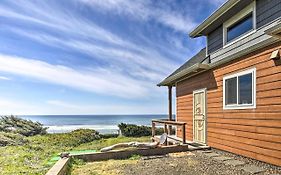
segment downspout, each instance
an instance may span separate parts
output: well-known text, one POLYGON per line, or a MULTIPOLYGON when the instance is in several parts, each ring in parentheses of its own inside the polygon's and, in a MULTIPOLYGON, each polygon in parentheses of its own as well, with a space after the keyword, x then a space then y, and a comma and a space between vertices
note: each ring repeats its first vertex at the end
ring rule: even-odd
MULTIPOLYGON (((172 121, 172 86, 168 86, 168 113, 169 121, 172 121)), ((171 135, 172 128, 173 127, 169 125, 168 130, 168 135, 171 135)))

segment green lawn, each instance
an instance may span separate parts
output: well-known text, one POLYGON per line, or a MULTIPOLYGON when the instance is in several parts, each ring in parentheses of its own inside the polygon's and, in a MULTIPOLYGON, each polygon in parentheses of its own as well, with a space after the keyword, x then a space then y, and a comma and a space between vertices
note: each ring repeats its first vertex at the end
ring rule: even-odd
POLYGON ((69 151, 74 150, 74 151, 87 150, 99 150, 104 147, 123 142, 137 141, 142 142, 150 141, 150 137, 140 137, 136 138, 130 137, 123 137, 103 139, 95 140, 91 142, 80 144, 78 140, 80 138, 74 138, 68 134, 49 134, 42 136, 35 136, 26 138, 30 141, 26 144, 21 146, 12 146, 0 147, 0 174, 7 175, 13 175, 24 174, 33 175, 38 174, 42 175, 46 173, 51 167, 54 163, 50 163, 51 158, 61 152, 69 151))

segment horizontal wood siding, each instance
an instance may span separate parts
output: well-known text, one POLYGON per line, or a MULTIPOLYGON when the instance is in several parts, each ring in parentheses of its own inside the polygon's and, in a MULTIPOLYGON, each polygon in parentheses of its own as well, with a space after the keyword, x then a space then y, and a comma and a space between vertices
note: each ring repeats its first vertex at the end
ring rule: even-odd
POLYGON ((261 27, 266 24, 271 22, 280 17, 281 17, 281 1, 279 0, 258 0, 256 1, 256 5, 257 19, 257 28, 261 27))
POLYGON ((216 51, 217 50, 223 47, 223 27, 222 25, 220 26, 216 29, 208 34, 207 41, 208 39, 207 43, 208 45, 207 49, 208 47, 208 54, 209 54, 216 51))
MULTIPOLYGON (((193 140, 193 91, 198 89, 207 88, 207 144, 212 147, 224 150, 262 161, 281 166, 281 60, 276 61, 269 59, 271 52, 279 48, 281 50, 281 43, 278 43, 253 53, 224 65, 191 78, 177 83, 177 120, 187 122, 187 126, 186 135, 188 140, 193 140), (256 109, 223 110, 223 77, 227 75, 251 68, 256 67, 256 92, 257 96, 256 101, 257 106, 256 109)), ((178 130, 178 137, 182 131, 178 130)))

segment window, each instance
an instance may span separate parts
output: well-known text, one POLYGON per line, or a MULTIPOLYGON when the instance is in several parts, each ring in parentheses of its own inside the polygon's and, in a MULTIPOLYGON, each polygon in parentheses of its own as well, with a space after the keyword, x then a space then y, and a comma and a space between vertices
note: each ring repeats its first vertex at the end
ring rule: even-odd
POLYGON ((227 28, 227 42, 229 42, 244 34, 253 29, 253 14, 251 13, 244 18, 239 21, 231 26, 227 28))
POLYGON ((224 109, 236 109, 255 108, 256 106, 255 102, 255 98, 256 90, 255 92, 256 87, 255 82, 256 77, 255 79, 256 70, 254 69, 249 69, 251 70, 244 71, 233 75, 227 76, 223 78, 223 105, 224 109))
POLYGON ((235 15, 223 24, 223 40, 224 46, 239 40, 239 38, 243 39, 243 35, 245 37, 251 33, 256 29, 256 16, 255 5, 255 1, 243 9, 237 14, 235 15))

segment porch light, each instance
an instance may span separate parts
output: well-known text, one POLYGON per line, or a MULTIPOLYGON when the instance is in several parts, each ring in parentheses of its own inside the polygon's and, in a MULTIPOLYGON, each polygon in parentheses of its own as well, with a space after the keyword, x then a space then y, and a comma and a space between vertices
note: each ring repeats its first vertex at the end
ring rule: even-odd
POLYGON ((270 59, 275 59, 273 60, 280 59, 280 55, 279 50, 280 49, 273 51, 270 57, 270 59))

